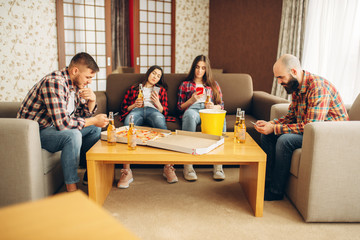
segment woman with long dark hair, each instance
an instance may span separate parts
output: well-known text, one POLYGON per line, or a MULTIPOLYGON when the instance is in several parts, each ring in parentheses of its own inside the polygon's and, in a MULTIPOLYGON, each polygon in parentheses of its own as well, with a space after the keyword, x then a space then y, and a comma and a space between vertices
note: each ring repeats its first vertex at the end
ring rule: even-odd
MULTIPOLYGON (((166 120, 168 110, 167 85, 163 76, 163 71, 161 67, 154 65, 148 69, 145 75, 145 78, 142 83, 133 85, 127 91, 124 97, 124 99, 121 105, 121 112, 120 121, 124 120, 124 125, 129 126, 129 119, 132 114, 135 126, 140 126, 147 125, 154 128, 167 129, 166 120), (138 99, 139 91, 139 85, 142 84, 143 99, 138 99)), ((130 183, 133 181, 133 176, 130 168, 130 164, 125 164, 121 172, 122 173, 119 181, 117 185, 118 188, 128 188, 130 183)), ((163 175, 169 183, 174 183, 178 181, 173 165, 168 164, 164 166, 164 171, 163 175)))
MULTIPOLYGON (((182 119, 182 130, 195 132, 197 125, 201 122, 199 110, 204 109, 224 109, 224 103, 222 99, 222 93, 219 85, 213 78, 209 59, 203 55, 199 55, 194 60, 187 78, 183 81, 179 88, 178 97, 178 109, 183 112, 182 119), (211 102, 206 102, 206 92, 211 96, 211 102)), ((188 165, 184 165, 184 178, 189 181, 193 181, 197 180, 197 176, 192 164, 188 165)), ((222 165, 214 165, 213 176, 214 180, 222 180, 226 178, 223 170, 222 165)), ((224 120, 224 129, 226 129, 226 123, 224 120)))

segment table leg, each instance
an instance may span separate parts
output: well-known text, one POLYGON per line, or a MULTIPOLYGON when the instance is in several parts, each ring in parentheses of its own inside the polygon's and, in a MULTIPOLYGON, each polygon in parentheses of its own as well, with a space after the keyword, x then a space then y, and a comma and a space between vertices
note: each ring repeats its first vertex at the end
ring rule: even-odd
POLYGON ((243 190, 253 210, 256 217, 263 217, 264 194, 265 180, 266 162, 259 162, 257 163, 251 163, 248 165, 240 165, 240 173, 239 180, 241 184, 243 190))
POLYGON ((106 164, 101 161, 97 161, 87 160, 88 182, 88 186, 89 198, 93 200, 101 206, 104 202, 112 187, 114 178, 114 164, 106 164))

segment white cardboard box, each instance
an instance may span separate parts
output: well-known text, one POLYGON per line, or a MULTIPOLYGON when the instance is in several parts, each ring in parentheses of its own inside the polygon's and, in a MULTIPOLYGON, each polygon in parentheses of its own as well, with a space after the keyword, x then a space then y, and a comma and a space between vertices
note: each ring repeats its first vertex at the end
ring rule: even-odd
MULTIPOLYGON (((224 137, 201 133, 202 132, 191 132, 178 130, 174 133, 168 130, 136 126, 135 128, 142 129, 148 129, 165 133, 165 137, 156 139, 154 140, 150 140, 144 143, 139 139, 137 139, 137 144, 141 145, 145 145, 153 147, 159 148, 196 155, 200 155, 205 154, 209 152, 219 146, 224 144, 224 137)), ((117 142, 127 143, 127 138, 121 137, 123 138, 117 137, 117 142)), ((107 137, 107 132, 105 131, 101 133, 101 139, 106 141, 107 137)), ((122 127, 117 129, 118 132, 128 127, 122 127)))

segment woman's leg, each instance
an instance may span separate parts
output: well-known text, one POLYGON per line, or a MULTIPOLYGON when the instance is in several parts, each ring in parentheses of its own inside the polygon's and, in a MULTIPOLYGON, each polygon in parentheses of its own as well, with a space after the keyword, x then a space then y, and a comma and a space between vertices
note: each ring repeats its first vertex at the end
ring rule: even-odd
MULTIPOLYGON (((130 168, 130 164, 123 164, 123 169, 121 169, 121 175, 119 180, 117 184, 117 187, 121 189, 125 189, 129 187, 130 183, 132 183, 134 179, 133 180, 133 175, 131 170, 130 168)), ((144 122, 144 108, 135 108, 127 115, 124 121, 124 125, 128 127, 129 123, 130 115, 133 115, 134 121, 134 125, 137 126, 142 126, 144 122)))
MULTIPOLYGON (((196 130, 197 125, 201 122, 199 111, 200 109, 204 109, 204 104, 202 103, 196 103, 189 107, 184 113, 182 120, 182 130, 195 132, 196 130)), ((184 171, 183 169, 184 178, 189 181, 195 181, 197 180, 197 176, 192 164, 186 164, 188 165, 184 165, 184 171)))
MULTIPOLYGON (((145 122, 149 124, 152 127, 162 129, 167 129, 166 121, 164 115, 157 110, 157 109, 150 107, 146 107, 145 111, 144 109, 145 115, 145 122)), ((175 169, 173 166, 175 165, 166 164, 163 171, 163 175, 167 180, 168 183, 174 183, 178 182, 178 179, 175 173, 175 169)))
POLYGON ((144 124, 144 108, 135 108, 127 115, 124 121, 124 125, 126 126, 130 125, 129 124, 130 115, 133 115, 134 125, 137 126, 143 126, 144 124))
MULTIPOLYGON (((218 180, 220 181, 225 179, 225 173, 224 173, 222 165, 214 165, 213 172, 213 178, 214 180, 218 180)), ((224 119, 223 130, 221 131, 226 132, 226 119, 224 119)))
POLYGON ((166 121, 165 116, 156 109, 151 107, 145 107, 144 112, 145 112, 144 114, 145 122, 149 124, 151 127, 156 128, 163 129, 167 129, 166 121))

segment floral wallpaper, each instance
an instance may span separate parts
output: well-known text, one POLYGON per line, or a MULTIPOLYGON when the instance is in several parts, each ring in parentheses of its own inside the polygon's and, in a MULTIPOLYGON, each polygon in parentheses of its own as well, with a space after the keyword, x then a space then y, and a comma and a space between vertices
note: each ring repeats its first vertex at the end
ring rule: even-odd
POLYGON ((57 38, 56 19, 56 4, 55 0, 38 0, 34 1, 14 0, 0 0, 0 101, 13 102, 22 101, 29 89, 45 75, 58 68, 57 38))
MULTIPOLYGON (((16 0, 0 0, 0 101, 6 101, 11 102, 22 101, 30 88, 44 76, 54 70, 58 69, 57 36, 56 21, 56 0, 38 0, 34 1, 16 0)), ((202 54, 208 55, 209 29, 209 0, 176 0, 176 73, 187 73, 193 60, 197 55, 202 54)))
POLYGON ((208 55, 209 35, 209 0, 177 0, 176 3, 176 54, 175 73, 187 73, 191 66, 193 60, 196 56, 201 54, 208 55))

